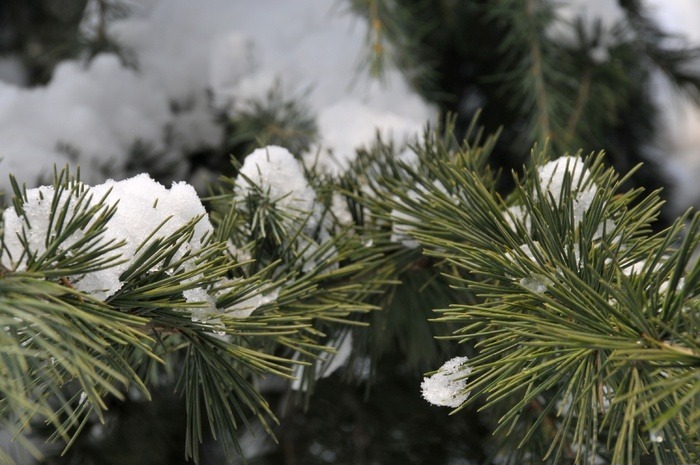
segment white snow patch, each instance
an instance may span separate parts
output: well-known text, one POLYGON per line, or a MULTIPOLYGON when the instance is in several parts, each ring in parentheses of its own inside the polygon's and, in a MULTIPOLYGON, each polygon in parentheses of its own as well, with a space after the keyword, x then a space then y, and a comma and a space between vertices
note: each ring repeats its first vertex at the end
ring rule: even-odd
POLYGON ((546 292, 548 287, 552 286, 554 284, 553 281, 545 276, 533 275, 534 276, 525 277, 520 280, 520 284, 527 289, 532 292, 538 294, 542 294, 546 292))
POLYGON ((597 188, 590 180, 590 173, 585 167, 584 162, 580 157, 564 156, 549 162, 539 168, 538 173, 540 184, 553 195, 557 200, 563 189, 565 176, 568 174, 571 179, 571 190, 580 195, 590 196, 595 193, 597 188))
POLYGON ((296 240, 296 250, 301 253, 302 271, 307 272, 319 266, 337 268, 338 264, 333 261, 337 251, 333 245, 327 246, 323 244, 331 239, 323 213, 323 207, 316 199, 316 193, 307 180, 302 166, 287 149, 275 145, 256 150, 247 156, 236 180, 236 198, 242 208, 246 208, 245 198, 257 192, 266 197, 283 216, 282 223, 294 236, 300 229, 304 234, 299 234, 296 240))
POLYGON ((279 287, 271 288, 267 286, 259 290, 254 294, 226 308, 218 308, 216 304, 218 298, 228 292, 227 286, 235 286, 235 281, 223 279, 218 283, 219 290, 213 292, 200 288, 196 288, 183 292, 188 302, 198 302, 206 305, 190 308, 193 321, 202 321, 204 322, 223 325, 220 319, 223 316, 240 319, 244 319, 248 317, 256 310, 262 306, 272 302, 276 301, 280 291, 279 287))
POLYGON ((275 146, 268 146, 256 150, 246 157, 236 180, 237 195, 243 197, 249 195, 259 189, 281 208, 291 212, 295 212, 295 216, 306 216, 314 211, 316 200, 316 194, 307 181, 302 166, 286 148, 275 146))
POLYGON ((316 164, 319 168, 333 174, 339 174, 346 170, 349 164, 355 158, 355 150, 359 148, 369 148, 379 135, 384 142, 399 146, 420 134, 427 119, 419 120, 412 116, 404 116, 393 110, 381 110, 368 103, 350 99, 344 99, 324 108, 319 112, 318 121, 319 132, 321 136, 321 142, 308 153, 305 158, 310 162, 315 161, 316 151, 328 148, 332 155, 320 158, 316 164))
MULTIPOLYGON (((115 179, 123 175, 130 148, 138 141, 159 153, 165 153, 174 168, 185 153, 221 144, 223 129, 212 117, 211 102, 219 112, 228 108, 231 116, 249 99, 262 97, 279 81, 283 96, 303 95, 307 91, 312 114, 318 116, 319 144, 311 150, 331 151, 345 165, 354 155, 354 149, 372 142, 376 130, 391 140, 401 140, 420 130, 436 114, 409 86, 397 70, 388 71, 384 86, 360 73, 357 65, 365 52, 368 23, 331 3, 320 5, 316 0, 292 0, 285 2, 270 0, 201 0, 130 0, 125 3, 131 13, 126 18, 110 20, 107 32, 110 38, 129 51, 137 65, 138 72, 123 66, 114 55, 100 55, 91 63, 65 62, 59 65, 49 85, 26 90, 0 81, 0 155, 4 160, 2 168, 31 185, 41 184, 39 177, 52 171, 52 165, 80 164, 84 181, 91 183, 103 182, 105 166, 115 179), (62 143, 74 150, 72 155, 56 148, 62 143)), ((97 4, 91 0, 81 27, 89 35, 97 23, 97 4)), ((0 180, 0 190, 9 191, 6 177, 0 180)))
MULTIPOLYGON (((167 96, 156 86, 151 85, 135 72, 122 66, 115 55, 107 54, 96 57, 87 68, 75 62, 62 62, 56 69, 52 80, 48 86, 25 89, 0 82, 0 155, 3 159, 3 171, 11 173, 31 185, 37 183, 39 177, 53 171, 51 166, 80 163, 82 168, 82 180, 92 183, 104 181, 101 169, 107 166, 118 172, 122 172, 130 149, 136 141, 147 142, 153 150, 164 150, 164 128, 170 117, 167 96), (58 148, 62 143, 76 151, 74 155, 58 148)), ((7 179, 0 179, 0 185, 7 191, 7 179)))
MULTIPOLYGON (((89 204, 94 205, 106 195, 105 205, 118 205, 115 214, 109 221, 106 230, 101 239, 101 243, 124 241, 124 245, 114 252, 127 260, 109 268, 88 273, 72 282, 76 288, 103 300, 117 292, 124 284, 118 277, 131 266, 139 255, 136 250, 147 240, 151 242, 159 238, 169 237, 191 220, 201 217, 195 225, 193 237, 181 246, 176 255, 176 259, 182 257, 187 252, 195 252, 203 247, 212 227, 201 201, 192 187, 184 182, 176 183, 169 189, 154 181, 146 174, 142 174, 120 182, 111 180, 88 189, 92 196, 89 204), (148 237, 157 230, 153 237, 148 237)), ((40 254, 46 251, 45 237, 52 227, 49 223, 51 207, 55 194, 53 186, 44 186, 27 190, 27 201, 23 207, 30 221, 31 227, 10 207, 3 212, 4 233, 3 242, 9 253, 2 256, 2 264, 13 269, 22 269, 26 267, 26 259, 19 260, 25 250, 17 235, 26 230, 29 252, 40 254)), ((70 190, 66 190, 58 201, 58 209, 70 202, 69 215, 75 210, 75 197, 70 190)), ((83 231, 77 231, 60 246, 66 250, 84 235, 83 231)))
POLYGON ((591 180, 591 174, 585 166, 583 161, 580 157, 564 156, 547 163, 539 168, 538 173, 540 184, 545 191, 552 196, 555 201, 559 201, 564 187, 564 183, 567 176, 571 179, 571 191, 574 196, 573 210, 574 216, 574 225, 577 226, 583 218, 584 214, 590 207, 597 191, 597 186, 591 180))
POLYGON ((238 303, 231 307, 227 308, 225 312, 227 316, 238 318, 246 318, 252 314, 256 310, 262 306, 272 302, 276 301, 279 295, 280 289, 281 288, 277 287, 263 293, 259 293, 243 301, 238 303))
MULTIPOLYGON (((321 354, 314 364, 314 373, 315 379, 325 378, 329 376, 347 363, 352 353, 353 347, 353 340, 352 333, 348 332, 340 337, 333 338, 327 345, 331 351, 321 354)), ((292 382, 291 389, 296 390, 307 390, 302 375, 304 367, 300 365, 296 365, 294 374, 295 378, 292 382)))
POLYGON ((429 377, 425 377, 421 384, 422 395, 425 400, 432 404, 439 406, 443 406, 455 408, 460 406, 468 397, 471 391, 465 391, 467 381, 467 377, 472 371, 471 367, 467 366, 468 357, 455 357, 444 364, 436 373, 429 377))
POLYGON ((505 220, 508 225, 513 231, 517 231, 518 224, 519 225, 523 226, 529 235, 531 229, 529 219, 529 214, 524 206, 514 205, 509 207, 503 212, 503 216, 505 220))

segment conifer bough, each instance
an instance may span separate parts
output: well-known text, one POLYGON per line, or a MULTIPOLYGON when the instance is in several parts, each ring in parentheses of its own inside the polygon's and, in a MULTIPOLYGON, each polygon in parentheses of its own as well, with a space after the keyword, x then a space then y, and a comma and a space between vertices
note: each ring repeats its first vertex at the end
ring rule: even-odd
POLYGON ((638 464, 644 454, 651 454, 658 463, 696 463, 698 459, 700 379, 700 353, 698 332, 700 264, 692 256, 699 242, 700 215, 687 213, 666 230, 652 234, 651 223, 662 204, 654 194, 642 199, 639 191, 621 192, 616 173, 603 167, 603 157, 566 156, 546 163, 546 153, 536 154, 523 179, 516 179, 516 189, 504 198, 495 193, 492 175, 462 168, 477 151, 468 148, 426 167, 407 169, 416 187, 394 205, 394 221, 412 219, 401 228, 423 247, 423 253, 452 265, 455 286, 478 298, 477 304, 455 302, 450 308, 440 309, 442 321, 460 325, 453 338, 469 345, 470 356, 452 359, 422 383, 423 396, 431 403, 464 409, 476 403, 480 410, 499 413, 492 427, 505 443, 496 455, 509 463, 560 462, 638 464))
MULTIPOLYGON (((450 338, 462 343, 462 353, 424 380, 421 387, 427 401, 457 409, 449 422, 485 411, 498 440, 493 459, 504 463, 638 463, 649 454, 659 463, 694 463, 698 458, 700 363, 698 329, 700 264, 692 257, 700 241, 700 215, 687 213, 666 230, 654 233, 651 226, 662 204, 655 193, 643 198, 640 191, 621 192, 622 179, 603 165, 604 156, 548 158, 547 151, 534 152, 532 162, 509 195, 500 195, 487 161, 496 138, 456 146, 450 136, 429 133, 410 149, 415 156, 396 157, 392 148, 382 145, 361 154, 344 178, 337 180, 299 169, 291 154, 278 146, 255 151, 242 166, 238 178, 226 180, 209 216, 190 187, 177 185, 169 191, 144 176, 90 188, 61 171, 53 186, 24 191, 15 183, 14 206, 4 211, 0 290, 2 369, 0 412, 6 429, 21 436, 33 419, 46 420, 68 445, 91 418, 103 419, 108 394, 121 399, 132 387, 145 397, 169 364, 182 367, 177 387, 188 407, 187 454, 197 458, 204 416, 227 449, 237 449, 236 430, 251 412, 266 425, 275 416, 255 386, 254 378, 267 373, 300 380, 290 386, 313 394, 313 380, 324 374, 315 357, 341 344, 344 358, 355 339, 341 330, 352 312, 366 312, 407 268, 434 265, 455 285, 451 306, 435 310, 457 330, 450 338), (339 195, 348 202, 332 202, 339 195)), ((344 361, 324 361, 335 370, 344 361)))
MULTIPOLYGON (((318 354, 335 350, 324 344, 323 319, 341 322, 351 313, 370 309, 356 297, 365 291, 348 278, 361 268, 341 266, 347 246, 334 238, 309 250, 313 232, 303 233, 313 212, 297 207, 294 222, 274 223, 280 216, 263 214, 260 208, 249 208, 258 200, 269 207, 279 199, 263 199, 269 194, 238 183, 226 202, 230 207, 212 223, 193 187, 177 182, 168 190, 144 174, 126 180, 89 187, 65 170, 56 173, 53 185, 26 190, 12 178, 15 194, 12 206, 3 211, 0 277, 0 418, 3 428, 38 458, 42 453, 28 439, 32 426, 44 421, 69 448, 87 424, 104 423, 108 395, 121 400, 133 396, 150 401, 150 389, 169 384, 182 394, 187 408, 187 455, 197 460, 206 419, 213 435, 221 441, 229 456, 239 448, 235 431, 254 415, 270 433, 269 420, 276 420, 266 401, 254 386, 259 376, 274 375, 292 379, 295 366, 308 365, 318 354), (279 231, 286 243, 286 256, 270 260, 248 254, 257 231, 240 228, 236 221, 253 219, 258 228, 279 231)), ((10 456, 1 452, 0 463, 10 462, 10 456)))

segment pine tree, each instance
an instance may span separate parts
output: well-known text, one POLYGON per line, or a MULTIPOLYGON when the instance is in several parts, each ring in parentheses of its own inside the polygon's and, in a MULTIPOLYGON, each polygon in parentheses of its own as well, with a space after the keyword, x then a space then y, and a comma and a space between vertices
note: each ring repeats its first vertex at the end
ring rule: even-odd
POLYGON ((695 50, 661 48, 659 32, 638 2, 620 2, 626 17, 613 31, 573 23, 576 41, 563 41, 550 33, 554 12, 546 2, 352 2, 372 23, 368 62, 376 73, 394 56, 422 94, 440 104, 442 123, 403 148, 381 141, 361 151, 345 173, 333 176, 295 162, 316 130, 303 102, 286 99, 275 90, 227 125, 233 162, 224 167, 221 154, 197 154, 201 161, 225 174, 206 199, 207 212, 189 190, 182 198, 193 205, 186 215, 159 216, 179 186, 166 191, 139 177, 140 200, 119 194, 127 184, 87 186, 67 170, 55 172, 52 186, 28 190, 15 180, 13 202, 3 212, 0 264, 1 375, 0 414, 3 429, 42 463, 175 463, 168 441, 182 441, 187 457, 206 463, 213 437, 233 462, 249 432, 264 431, 281 442, 258 463, 612 463, 696 463, 700 455, 699 263, 700 217, 691 211, 662 225, 660 191, 638 187, 649 179, 638 162, 655 113, 647 85, 651 69, 657 66, 692 96, 699 82, 685 67, 695 50), (145 222, 131 211, 150 211, 152 223, 145 222), (163 420, 164 411, 173 414, 184 427, 163 420), (482 110, 465 105, 476 97, 482 110), (46 437, 55 445, 36 447, 46 437))

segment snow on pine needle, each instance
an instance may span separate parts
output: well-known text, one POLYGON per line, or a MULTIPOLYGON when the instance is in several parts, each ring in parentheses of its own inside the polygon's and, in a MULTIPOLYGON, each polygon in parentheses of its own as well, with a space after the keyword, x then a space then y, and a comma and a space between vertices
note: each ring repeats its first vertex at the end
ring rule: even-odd
POLYGON ((439 406, 443 406, 455 408, 460 406, 469 397, 470 391, 465 390, 468 375, 471 373, 472 369, 467 365, 468 357, 456 357, 449 360, 440 367, 436 373, 429 377, 425 377, 421 385, 422 394, 425 400, 434 405, 439 406))
MULTIPOLYGON (((315 191, 307 179, 301 163, 285 148, 277 146, 268 146, 254 151, 246 157, 235 181, 235 201, 241 211, 251 218, 250 229, 262 228, 257 232, 264 236, 270 233, 277 236, 283 249, 295 249, 302 271, 307 272, 320 266, 334 268, 338 265, 333 259, 338 254, 334 245, 328 245, 331 238, 329 231, 328 217, 324 215, 325 209, 318 199, 315 191), (293 244, 288 243, 289 238, 294 238, 293 244)), ((248 234, 256 235, 251 229, 248 234)))
POLYGON ((102 212, 114 206, 114 212, 94 245, 111 246, 112 262, 74 278, 72 284, 77 289, 101 300, 105 300, 119 291, 125 282, 122 276, 140 256, 146 244, 176 234, 189 222, 196 221, 191 236, 181 243, 173 258, 177 260, 203 249, 213 229, 201 201, 192 186, 184 182, 174 183, 169 190, 144 173, 122 181, 110 181, 91 187, 73 180, 68 189, 45 186, 27 190, 20 209, 7 208, 3 213, 4 233, 3 240, 4 248, 1 261, 4 266, 13 270, 26 270, 31 261, 47 253, 77 255, 78 251, 72 249, 82 244, 86 235, 95 219, 77 229, 67 236, 61 231, 71 219, 102 203, 103 207, 96 210, 102 212), (64 211, 66 220, 62 225, 55 211, 64 211))

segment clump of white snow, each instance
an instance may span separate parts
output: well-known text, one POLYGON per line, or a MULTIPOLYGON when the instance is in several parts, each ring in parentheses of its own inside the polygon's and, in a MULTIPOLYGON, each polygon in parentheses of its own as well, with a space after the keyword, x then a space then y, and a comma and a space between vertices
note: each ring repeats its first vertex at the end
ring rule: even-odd
POLYGON ((281 213, 282 223, 291 236, 296 236, 296 250, 301 253, 302 271, 309 271, 319 265, 337 267, 333 260, 336 254, 336 247, 323 244, 330 239, 322 207, 317 201, 315 192, 307 180, 302 166, 286 148, 275 146, 269 146, 256 150, 247 156, 236 180, 236 200, 243 209, 247 208, 245 198, 252 195, 262 195, 281 213))
POLYGON ((316 201, 316 193, 307 181, 302 166, 286 148, 275 146, 269 146, 256 150, 246 157, 236 180, 237 196, 244 197, 259 190, 280 208, 290 212, 297 212, 293 216, 307 216, 314 212, 316 201))
POLYGON ((584 162, 580 157, 568 156, 564 156, 547 163, 538 169, 538 174, 540 185, 553 196, 555 200, 558 200, 564 188, 564 184, 566 176, 570 177, 571 181, 571 189, 575 196, 581 203, 582 208, 588 208, 597 190, 597 186, 591 181, 591 175, 584 162))
MULTIPOLYGON (((117 205, 115 215, 109 220, 106 230, 101 239, 101 243, 124 242, 115 252, 125 260, 108 268, 88 273, 72 282, 75 288, 90 294, 99 299, 104 300, 113 295, 124 285, 119 276, 132 265, 139 255, 138 249, 146 241, 150 243, 158 238, 169 237, 190 221, 198 219, 191 237, 181 245, 176 254, 176 258, 182 258, 187 252, 194 253, 203 247, 212 231, 212 227, 199 197, 191 186, 184 182, 174 183, 169 190, 153 180, 146 174, 142 174, 120 182, 111 180, 93 187, 84 186, 92 196, 88 204, 95 206, 100 199, 105 198, 104 205, 117 205)), ((46 251, 46 237, 53 227, 49 219, 55 192, 53 186, 44 186, 27 190, 27 200, 23 205, 29 224, 10 207, 3 212, 3 243, 8 251, 2 257, 3 265, 12 269, 23 269, 26 265, 26 259, 20 260, 25 250, 17 235, 25 231, 28 241, 27 247, 30 253, 40 254, 46 251)), ((69 217, 75 210, 76 198, 70 189, 64 191, 57 203, 59 210, 68 204, 69 217)), ((65 251, 84 236, 84 232, 78 231, 61 245, 65 251)))
MULTIPOLYGON (((571 191, 573 198, 574 227, 577 227, 583 218, 584 214, 590 207, 598 190, 597 186, 592 180, 590 171, 585 167, 585 163, 580 157, 564 156, 538 167, 537 173, 538 181, 545 196, 553 200, 557 205, 561 199, 564 188, 565 179, 569 178, 571 191)), ((503 217, 510 228, 515 231, 517 223, 522 225, 526 231, 530 230, 529 218, 530 214, 523 205, 514 205, 507 208, 503 213, 503 217)), ((611 226, 611 222, 605 226, 611 226)))
MULTIPOLYGON (((76 62, 63 62, 56 69, 51 83, 45 87, 21 88, 0 82, 0 154, 3 171, 11 173, 30 184, 36 183, 41 175, 52 172, 52 166, 80 163, 84 181, 89 182, 102 182, 101 169, 107 166, 119 173, 123 172, 129 151, 137 141, 146 142, 155 151, 165 150, 164 140, 165 126, 171 119, 167 95, 133 70, 123 67, 115 55, 99 55, 86 68, 76 62), (60 150, 61 145, 70 147, 71 151, 60 150)), ((7 186, 6 175, 0 185, 7 186)))
POLYGON ((429 377, 425 377, 421 383, 422 395, 425 400, 432 404, 439 406, 443 406, 455 408, 460 406, 468 397, 471 391, 464 391, 468 381, 467 376, 471 373, 472 369, 467 365, 468 357, 455 357, 444 364, 436 373, 429 377))
POLYGON ((256 310, 262 306, 276 301, 279 295, 280 290, 279 286, 271 289, 265 289, 265 292, 258 293, 226 309, 226 315, 230 317, 241 318, 246 318, 252 314, 256 310))
POLYGON ((322 109, 318 116, 318 125, 321 142, 308 153, 304 160, 316 161, 316 166, 327 172, 334 174, 341 173, 347 169, 349 163, 354 159, 356 148, 368 148, 379 135, 384 142, 400 145, 407 141, 412 141, 422 130, 429 115, 425 114, 426 120, 418 119, 411 115, 403 115, 392 109, 377 110, 370 103, 346 98, 322 109), (316 152, 325 149, 329 150, 330 155, 316 160, 316 152))
POLYGON ((522 226, 529 234, 531 229, 528 219, 529 219, 529 215, 527 211, 523 206, 518 205, 514 205, 507 208, 503 213, 503 217, 510 228, 514 231, 516 231, 518 225, 522 226))
MULTIPOLYGON (((565 179, 569 177, 571 184, 571 192, 573 196, 573 218, 575 228, 582 221, 585 213, 591 206, 598 190, 597 186, 591 179, 591 174, 581 157, 565 156, 549 162, 542 166, 538 170, 539 183, 545 193, 558 202, 561 198, 564 188, 565 179)), ((612 222, 608 221, 599 227, 599 235, 602 235, 604 227, 610 230, 615 226, 612 222)))
MULTIPOLYGON (((587 169, 584 162, 580 157, 564 156, 538 167, 537 173, 538 182, 543 194, 557 205, 561 201, 565 187, 568 181, 573 200, 573 228, 578 229, 586 213, 590 208, 598 191, 598 187, 593 180, 591 172, 587 169)), ((503 217, 511 229, 515 231, 519 229, 516 225, 521 225, 527 233, 531 233, 530 214, 524 206, 515 205, 507 208, 503 213, 503 217)), ((549 278, 539 275, 530 275, 519 279, 519 284, 532 292, 539 294, 546 292, 547 288, 555 284, 549 278)), ((598 227, 594 236, 595 240, 601 238, 604 232, 611 232, 615 226, 612 220, 605 220, 598 227)), ((525 255, 517 255, 535 262, 539 262, 528 244, 522 244, 519 250, 525 255)), ((570 250, 577 264, 581 267, 581 248, 578 243, 570 250)), ((513 261, 517 258, 509 252, 505 254, 509 260, 513 261)), ((539 247, 538 241, 531 241, 535 247, 539 247)))

